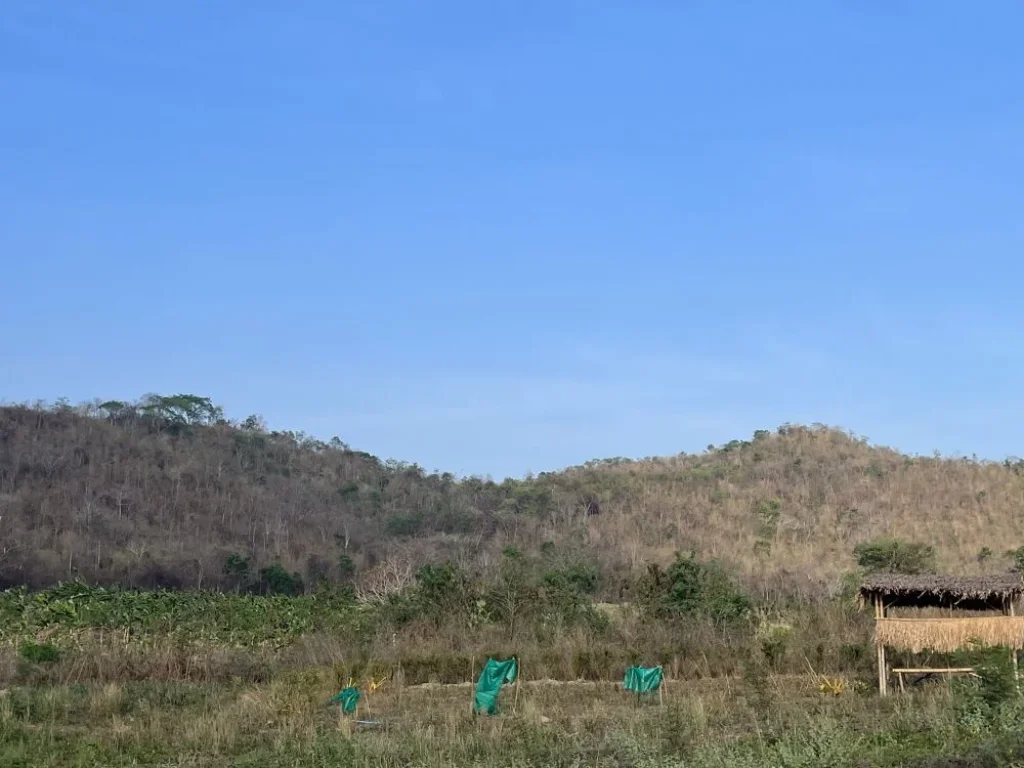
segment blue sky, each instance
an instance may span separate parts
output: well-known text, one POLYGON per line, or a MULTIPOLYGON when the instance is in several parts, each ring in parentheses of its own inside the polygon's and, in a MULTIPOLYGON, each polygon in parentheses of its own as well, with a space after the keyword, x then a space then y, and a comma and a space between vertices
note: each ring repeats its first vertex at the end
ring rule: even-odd
POLYGON ((6 0, 0 10, 0 331, 0 399, 115 398, 182 391, 210 395, 235 418, 259 411, 272 427, 340 437, 357 448, 461 474, 521 475, 604 457, 692 452, 786 422, 831 423, 909 452, 975 453, 991 459, 1024 453, 1022 257, 1024 241, 1024 53, 1019 45, 1024 9, 1018 3, 775 2, 371 2, 76 2, 6 0))

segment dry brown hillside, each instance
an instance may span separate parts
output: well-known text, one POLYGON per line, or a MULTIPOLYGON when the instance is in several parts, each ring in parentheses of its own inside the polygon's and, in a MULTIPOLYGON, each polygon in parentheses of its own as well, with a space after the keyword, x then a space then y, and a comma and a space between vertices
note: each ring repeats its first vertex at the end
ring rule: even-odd
POLYGON ((602 514, 587 523, 586 544, 599 552, 623 551, 634 568, 646 560, 666 560, 677 547, 692 548, 730 562, 754 578, 787 573, 798 579, 830 585, 855 565, 851 550, 857 543, 880 536, 891 536, 936 546, 941 570, 970 572, 1004 570, 1009 566, 1002 554, 1024 543, 1024 464, 935 457, 909 457, 887 448, 876 447, 843 431, 821 427, 784 427, 776 433, 759 432, 752 441, 738 441, 704 454, 628 462, 599 462, 552 477, 555 486, 599 487, 602 514))
POLYGON ((942 570, 1006 570, 1003 552, 1024 544, 1024 464, 909 457, 825 427, 785 427, 695 455, 639 460, 607 460, 523 480, 460 479, 351 450, 337 439, 325 443, 296 433, 267 432, 255 418, 233 425, 206 398, 152 396, 135 404, 0 408, 0 581, 44 585, 71 578, 145 586, 229 587, 238 574, 224 571, 226 561, 243 562, 254 572, 277 562, 306 582, 390 579, 402 581, 420 563, 450 558, 469 569, 489 569, 505 545, 538 552, 547 543, 601 565, 603 591, 612 599, 649 562, 665 562, 679 549, 694 549, 734 565, 750 582, 831 587, 853 566, 853 545, 885 534, 936 546, 942 570), (979 553, 987 546, 995 555, 979 562, 979 553))

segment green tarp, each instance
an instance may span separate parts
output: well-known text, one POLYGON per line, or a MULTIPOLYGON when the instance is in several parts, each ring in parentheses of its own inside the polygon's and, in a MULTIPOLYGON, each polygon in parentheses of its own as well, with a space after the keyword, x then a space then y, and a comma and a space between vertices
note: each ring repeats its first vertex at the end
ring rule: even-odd
POLYGON ((637 666, 631 666, 626 670, 623 686, 625 690, 634 692, 638 694, 651 693, 659 688, 663 680, 663 667, 646 668, 637 666))
POLYGON ((511 684, 516 680, 518 671, 516 658, 500 661, 489 658, 480 674, 476 688, 474 702, 474 712, 486 712, 489 716, 496 713, 498 695, 503 684, 511 684))
POLYGON ((331 699, 331 703, 339 704, 343 713, 352 715, 355 711, 360 698, 360 692, 358 688, 351 686, 341 691, 331 699))

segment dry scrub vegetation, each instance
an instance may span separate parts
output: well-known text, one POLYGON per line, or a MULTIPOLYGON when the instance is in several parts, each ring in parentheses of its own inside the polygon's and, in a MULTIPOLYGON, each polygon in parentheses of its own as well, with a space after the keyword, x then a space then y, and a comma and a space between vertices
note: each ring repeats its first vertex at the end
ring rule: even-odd
POLYGON ((224 566, 232 554, 253 573, 277 563, 307 588, 324 581, 385 593, 409 584, 419 565, 449 559, 473 574, 492 568, 508 545, 534 552, 547 543, 584 552, 601 570, 600 594, 612 603, 628 597, 629 583, 651 563, 668 564, 677 550, 693 550, 728 563, 753 588, 818 593, 835 590, 843 573, 854 565, 851 551, 857 543, 883 534, 936 546, 940 570, 974 572, 1008 567, 1001 554, 1024 543, 1024 463, 906 456, 832 428, 786 426, 698 454, 638 460, 612 459, 521 480, 461 479, 352 450, 336 438, 325 443, 297 433, 266 432, 257 416, 233 425, 205 397, 147 397, 137 403, 13 406, 0 409, 0 582, 41 586, 78 577, 94 583, 195 588, 238 588, 242 577, 224 566))

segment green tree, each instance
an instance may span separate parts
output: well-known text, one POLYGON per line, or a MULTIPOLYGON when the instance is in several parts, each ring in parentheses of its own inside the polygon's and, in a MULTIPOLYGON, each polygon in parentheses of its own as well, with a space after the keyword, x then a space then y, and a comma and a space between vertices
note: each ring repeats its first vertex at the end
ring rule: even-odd
POLYGON ((698 559, 695 553, 677 554, 675 561, 665 571, 656 565, 651 566, 639 586, 641 600, 649 610, 662 617, 678 617, 690 615, 703 615, 720 624, 742 617, 749 612, 751 605, 749 598, 736 587, 721 565, 716 562, 704 562, 698 559))
POLYGON ((135 407, 129 403, 123 401, 112 400, 101 403, 98 407, 105 415, 108 418, 115 421, 128 419, 136 414, 135 407))
POLYGON ((1004 552, 1003 556, 1011 562, 1010 570, 1019 573, 1024 573, 1024 545, 1015 549, 1004 552))
POLYGON ((276 563, 259 570, 259 588, 265 594, 278 594, 295 596, 301 594, 305 588, 304 582, 298 573, 288 573, 281 564, 276 563))
POLYGON ((346 553, 343 553, 338 556, 337 563, 340 581, 344 584, 350 584, 354 579, 356 571, 356 566, 351 556, 346 553))
POLYGON ((192 394, 180 394, 165 396, 151 394, 144 397, 139 407, 140 412, 144 416, 168 425, 177 426, 211 425, 223 420, 223 409, 212 403, 210 398, 192 394))
POLYGON ((913 575, 934 573, 936 566, 936 554, 933 547, 917 543, 907 542, 894 538, 884 537, 856 545, 853 551, 859 566, 869 573, 885 573, 913 575))
POLYGON ((239 424, 239 428, 246 431, 263 433, 267 431, 267 426, 263 417, 258 414, 251 414, 239 424))

